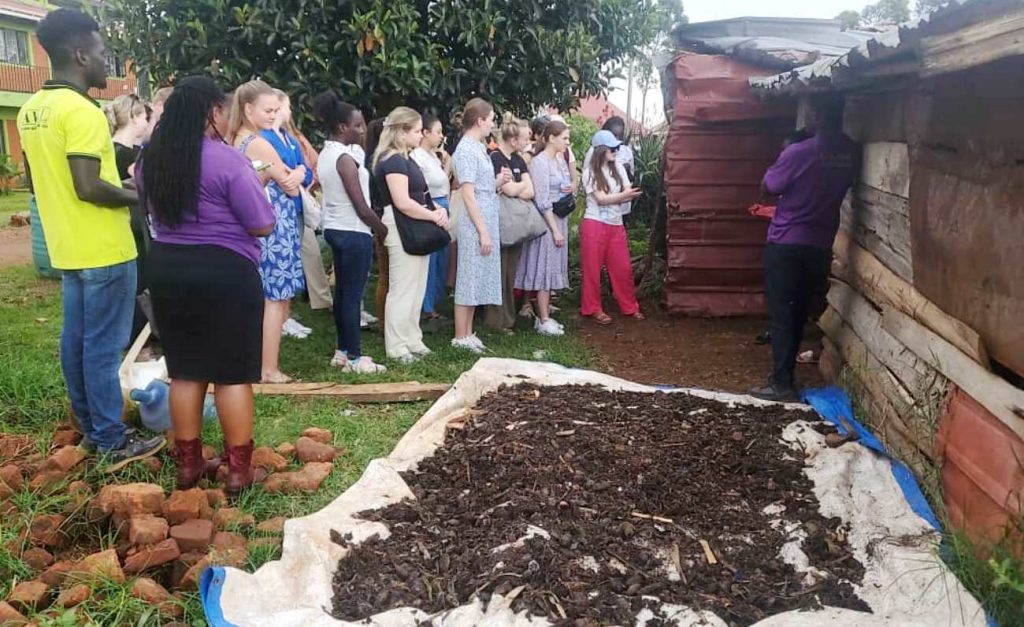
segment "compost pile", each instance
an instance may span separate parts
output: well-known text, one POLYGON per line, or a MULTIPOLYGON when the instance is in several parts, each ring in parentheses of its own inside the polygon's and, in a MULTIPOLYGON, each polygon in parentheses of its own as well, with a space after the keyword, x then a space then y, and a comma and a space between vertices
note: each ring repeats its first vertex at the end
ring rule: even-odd
MULTIPOLYGON (((524 384, 490 393, 449 430, 443 446, 403 477, 417 498, 361 515, 386 524, 392 534, 386 541, 374 537, 351 548, 334 575, 333 617, 355 621, 397 607, 415 607, 431 614, 466 604, 476 597, 486 604, 494 593, 515 597, 511 608, 567 625, 635 624, 637 614, 647 607, 656 615, 647 625, 669 624, 658 601, 712 611, 730 625, 744 626, 784 611, 828 605, 870 612, 850 583, 860 583, 865 569, 853 556, 840 519, 822 517, 804 468, 803 453, 780 441, 784 427, 798 419, 815 422, 814 414, 706 400, 685 394, 612 392, 596 386, 537 387, 524 384), (780 550, 796 536, 814 572, 798 572, 780 558, 780 550)), ((350 538, 334 531, 332 540, 346 546, 350 538)), ((831 430, 823 421, 813 427, 824 433, 831 430)))

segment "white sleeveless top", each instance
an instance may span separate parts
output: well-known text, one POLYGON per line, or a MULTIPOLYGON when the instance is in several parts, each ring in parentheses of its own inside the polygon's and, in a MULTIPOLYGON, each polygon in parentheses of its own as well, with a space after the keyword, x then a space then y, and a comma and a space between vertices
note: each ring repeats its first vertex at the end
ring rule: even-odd
POLYGON ((363 148, 357 145, 346 145, 336 141, 327 140, 319 156, 318 165, 318 176, 323 193, 322 203, 323 225, 324 229, 360 232, 370 234, 371 230, 357 215, 355 207, 344 186, 336 166, 338 159, 344 155, 348 155, 354 159, 357 165, 359 182, 367 207, 370 203, 370 194, 369 187, 370 175, 365 166, 365 154, 363 148))

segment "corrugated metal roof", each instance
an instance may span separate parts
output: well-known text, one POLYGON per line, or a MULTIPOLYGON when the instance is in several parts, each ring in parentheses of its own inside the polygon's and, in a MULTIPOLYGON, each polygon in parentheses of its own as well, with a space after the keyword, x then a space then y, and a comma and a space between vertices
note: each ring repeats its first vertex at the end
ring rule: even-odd
POLYGON ((839 56, 870 38, 872 34, 859 31, 842 31, 837 20, 741 17, 732 19, 682 25, 673 30, 673 36, 679 48, 705 54, 724 54, 768 68, 788 69, 807 64, 817 59, 839 56))
POLYGON ((949 4, 925 16, 877 34, 838 57, 821 59, 809 64, 771 76, 752 78, 749 82, 754 89, 769 92, 811 91, 842 87, 844 81, 854 82, 865 70, 880 63, 901 59, 905 60, 902 66, 893 65, 888 75, 911 74, 920 69, 920 58, 918 44, 923 37, 965 25, 956 19, 962 15, 966 20, 970 20, 968 13, 981 16, 1003 9, 1019 8, 1021 0, 950 0, 949 4))

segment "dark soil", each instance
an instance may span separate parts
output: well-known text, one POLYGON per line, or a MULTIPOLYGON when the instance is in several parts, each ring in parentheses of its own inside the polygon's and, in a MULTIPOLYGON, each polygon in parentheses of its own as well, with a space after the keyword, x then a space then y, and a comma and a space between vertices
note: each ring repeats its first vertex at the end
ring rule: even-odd
MULTIPOLYGON (((597 369, 634 382, 715 389, 744 393, 755 387, 764 385, 771 370, 771 347, 755 344, 754 338, 767 328, 768 320, 762 317, 722 318, 697 318, 665 315, 655 305, 643 309, 648 320, 640 321, 625 318, 612 311, 613 325, 601 326, 588 319, 580 320, 578 330, 585 344, 597 354, 597 369)), ((823 381, 816 364, 797 364, 796 375, 800 384, 810 387, 820 386, 823 381)), ((820 333, 816 326, 809 323, 805 330, 805 340, 800 350, 813 350, 817 356, 821 350, 820 333)))
MULTIPOLYGON (((862 579, 864 569, 851 553, 840 520, 821 517, 800 452, 779 441, 783 428, 795 419, 813 416, 776 407, 731 406, 682 394, 613 393, 597 387, 574 386, 543 388, 522 385, 486 395, 478 405, 478 416, 450 430, 444 446, 404 477, 417 498, 363 515, 386 524, 392 533, 386 541, 373 538, 357 546, 340 562, 334 578, 333 616, 355 621, 392 608, 414 606, 432 614, 462 605, 476 595, 486 603, 493 593, 508 594, 521 586, 512 607, 567 625, 634 624, 642 607, 658 608, 652 598, 714 612, 731 625, 743 626, 784 611, 828 605, 870 611, 849 585, 862 579), (812 565, 828 574, 810 585, 777 555, 789 538, 773 518, 799 524, 808 537, 802 544, 812 565), (529 525, 545 530, 551 538, 534 537, 519 548, 492 551, 525 536, 529 525), (770 505, 785 505, 784 513, 770 517, 761 511, 770 505), (706 540, 718 563, 710 564, 700 540, 706 540), (669 577, 677 563, 682 577, 669 577)), ((344 545, 348 541, 335 531, 334 540, 344 545)))

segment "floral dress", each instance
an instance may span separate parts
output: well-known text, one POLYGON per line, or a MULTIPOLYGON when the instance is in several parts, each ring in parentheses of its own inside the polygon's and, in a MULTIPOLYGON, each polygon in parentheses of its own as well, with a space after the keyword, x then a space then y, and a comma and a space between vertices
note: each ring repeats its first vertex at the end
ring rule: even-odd
MULTIPOLYGON (((259 268, 265 299, 276 301, 290 300, 305 289, 305 280, 300 253, 304 225, 299 207, 300 199, 288 196, 275 181, 271 181, 266 186, 267 194, 273 208, 276 221, 273 231, 267 236, 260 239, 261 247, 259 268)), ((252 135, 243 140, 239 148, 244 154, 250 144, 258 135, 252 135)))
POLYGON ((500 209, 493 166, 482 142, 463 137, 452 156, 458 184, 471 183, 475 186, 475 197, 493 246, 491 255, 481 256, 479 234, 465 209, 457 221, 458 237, 458 260, 455 290, 455 304, 465 306, 498 305, 502 303, 499 217, 500 209))

